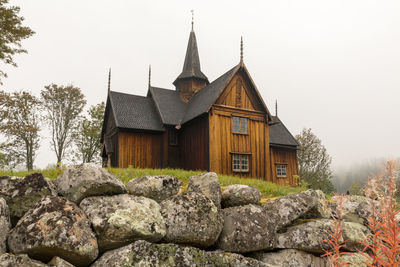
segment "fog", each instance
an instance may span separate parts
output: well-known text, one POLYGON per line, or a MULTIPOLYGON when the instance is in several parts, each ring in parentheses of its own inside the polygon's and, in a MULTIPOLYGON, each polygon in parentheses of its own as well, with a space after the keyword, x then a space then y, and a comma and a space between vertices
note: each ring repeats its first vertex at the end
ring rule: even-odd
MULTIPOLYGON (((152 64, 152 85, 173 89, 172 83, 181 71, 191 24, 190 10, 194 9, 194 28, 197 38, 202 70, 211 82, 239 62, 240 35, 244 40, 244 61, 263 98, 270 110, 274 110, 274 101, 278 100, 278 115, 293 135, 299 133, 303 127, 312 128, 314 133, 320 138, 332 157, 334 169, 373 158, 400 157, 400 30, 400 1, 388 1, 344 0, 328 1, 315 0, 291 1, 163 1, 37 0, 33 1, 11 0, 12 4, 19 5, 26 24, 37 33, 22 44, 30 53, 17 56, 18 68, 0 65, 9 75, 1 89, 8 91, 29 90, 38 95, 43 86, 51 83, 62 84, 72 84, 81 88, 90 106, 106 100, 108 67, 112 68, 111 90, 145 96, 147 91, 148 65, 152 64)), ((43 142, 34 165, 42 168, 56 161, 54 153, 50 150, 48 131, 43 131, 43 142)))

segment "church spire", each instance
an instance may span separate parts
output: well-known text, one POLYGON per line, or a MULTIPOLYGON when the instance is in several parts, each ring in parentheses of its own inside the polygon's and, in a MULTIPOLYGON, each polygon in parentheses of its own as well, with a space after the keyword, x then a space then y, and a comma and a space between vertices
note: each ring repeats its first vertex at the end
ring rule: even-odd
POLYGON ((182 97, 187 100, 198 91, 209 83, 208 79, 205 74, 201 71, 200 62, 197 44, 196 37, 195 33, 193 29, 193 16, 192 18, 192 30, 191 30, 188 42, 185 59, 183 69, 180 75, 176 79, 173 83, 176 87, 177 91, 186 91, 183 93, 187 96, 182 97))
POLYGON ((111 81, 111 68, 109 68, 108 83, 108 91, 110 91, 111 81))

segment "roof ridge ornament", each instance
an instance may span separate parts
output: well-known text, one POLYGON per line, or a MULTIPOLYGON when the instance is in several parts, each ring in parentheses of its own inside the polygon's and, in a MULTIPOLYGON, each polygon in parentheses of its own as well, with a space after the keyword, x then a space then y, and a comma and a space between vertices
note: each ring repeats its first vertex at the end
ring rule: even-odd
POLYGON ((276 98, 275 105, 275 115, 277 118, 278 114, 278 103, 276 98))
POLYGON ((192 13, 192 19, 191 23, 192 29, 191 30, 193 33, 194 29, 194 10, 193 8, 190 12, 192 13))
POLYGON ((240 63, 243 64, 243 37, 241 36, 240 51, 240 63))
POLYGON ((152 87, 151 86, 151 64, 149 65, 148 80, 148 88, 152 87))
POLYGON ((110 91, 111 77, 111 67, 109 68, 108 83, 108 91, 110 91))

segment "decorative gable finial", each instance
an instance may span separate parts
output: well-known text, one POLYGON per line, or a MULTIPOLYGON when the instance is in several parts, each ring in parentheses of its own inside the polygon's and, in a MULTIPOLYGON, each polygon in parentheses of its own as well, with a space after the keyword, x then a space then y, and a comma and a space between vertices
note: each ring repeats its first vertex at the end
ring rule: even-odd
POLYGON ((192 31, 194 31, 194 10, 193 9, 191 10, 192 16, 192 22, 191 23, 192 27, 192 31))
POLYGON ((108 91, 110 91, 111 77, 111 67, 109 68, 108 83, 108 91))
POLYGON ((277 99, 275 102, 275 115, 277 118, 278 114, 278 108, 277 99))
POLYGON ((240 53, 240 63, 243 63, 243 38, 241 35, 240 53))
POLYGON ((151 63, 149 66, 148 81, 148 86, 150 89, 151 85, 151 63))

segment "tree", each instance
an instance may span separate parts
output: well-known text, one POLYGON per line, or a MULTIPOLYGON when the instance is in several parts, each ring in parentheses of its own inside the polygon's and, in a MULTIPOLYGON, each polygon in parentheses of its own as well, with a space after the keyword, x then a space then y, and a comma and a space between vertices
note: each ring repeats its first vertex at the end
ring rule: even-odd
POLYGON ((304 128, 300 134, 296 135, 296 139, 300 145, 300 149, 298 152, 298 156, 300 171, 300 178, 308 184, 310 188, 315 189, 320 189, 327 193, 334 191, 334 188, 331 180, 333 176, 330 168, 331 162, 331 158, 327 152, 326 148, 322 144, 320 139, 316 135, 312 133, 311 129, 304 128))
POLYGON ((78 149, 77 156, 83 163, 96 162, 96 163, 100 162, 100 155, 101 145, 100 140, 105 108, 105 103, 101 101, 101 103, 91 107, 88 111, 88 117, 83 117, 79 123, 77 131, 73 134, 74 143, 78 149))
POLYGON ((57 159, 57 163, 61 163, 64 157, 66 150, 72 145, 73 137, 72 139, 73 132, 76 128, 79 120, 79 117, 86 103, 83 95, 80 89, 71 85, 61 86, 54 84, 50 84, 41 91, 41 96, 44 108, 45 108, 46 112, 45 118, 51 129, 52 135, 51 144, 52 148, 56 155, 57 159))
MULTIPOLYGON (((33 35, 35 33, 28 27, 22 25, 24 18, 18 15, 20 11, 20 8, 16 6, 7 6, 9 0, 0 0, 0 60, 6 64, 16 67, 17 65, 14 60, 13 56, 20 53, 26 53, 27 51, 22 48, 21 41, 33 35)), ((1 77, 7 77, 7 75, 4 71, 0 70, 0 85, 1 83, 1 77)))
POLYGON ((349 188, 349 191, 351 195, 362 195, 362 186, 356 181, 354 181, 349 188))
POLYGON ((33 170, 33 164, 39 145, 40 140, 39 131, 39 127, 41 104, 40 100, 27 91, 8 93, 0 90, 0 133, 4 134, 7 139, 6 143, 1 145, 0 148, 2 152, 3 165, 12 165, 11 167, 18 165, 21 161, 25 161, 27 170, 33 170))

